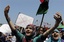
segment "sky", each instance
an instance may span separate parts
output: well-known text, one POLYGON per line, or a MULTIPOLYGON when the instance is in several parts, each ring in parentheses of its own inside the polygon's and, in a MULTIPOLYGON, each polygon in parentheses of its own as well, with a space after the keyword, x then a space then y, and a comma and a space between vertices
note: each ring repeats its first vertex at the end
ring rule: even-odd
MULTIPOLYGON (((34 22, 33 23, 37 25, 41 25, 40 24, 42 17, 42 15, 37 15, 36 17, 36 14, 40 4, 41 4, 40 0, 0 0, 0 23, 5 24, 3 23, 7 23, 7 22, 4 15, 4 9, 8 4, 10 7, 9 15, 13 23, 15 24, 17 17, 19 13, 20 12, 25 14, 34 18, 34 22), (35 21, 38 20, 37 22, 35 21)), ((43 22, 44 25, 46 23, 44 22, 51 24, 50 26, 53 26, 55 22, 54 18, 53 18, 55 13, 58 12, 60 12, 62 16, 62 20, 64 21, 63 17, 64 19, 64 0, 49 0, 49 8, 47 14, 45 14, 43 22)))

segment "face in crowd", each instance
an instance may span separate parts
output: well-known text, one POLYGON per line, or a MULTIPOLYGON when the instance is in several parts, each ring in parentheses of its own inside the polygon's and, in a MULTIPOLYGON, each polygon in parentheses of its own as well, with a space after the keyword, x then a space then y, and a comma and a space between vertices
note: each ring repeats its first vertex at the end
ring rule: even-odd
POLYGON ((43 34, 44 31, 42 26, 39 30, 39 33, 42 34, 43 34))
POLYGON ((44 32, 44 28, 39 26, 36 26, 36 33, 37 35, 45 33, 44 32))
POLYGON ((32 25, 28 25, 25 30, 25 35, 27 36, 31 36, 33 34, 34 26, 32 25))
POLYGON ((58 31, 54 31, 52 34, 52 36, 54 40, 58 40, 60 36, 59 32, 58 31))
POLYGON ((64 32, 62 32, 62 36, 64 36, 64 32))
POLYGON ((61 38, 64 39, 64 29, 62 29, 60 33, 61 34, 61 38))
POLYGON ((5 38, 6 34, 5 36, 1 31, 0 34, 0 42, 3 42, 5 38))

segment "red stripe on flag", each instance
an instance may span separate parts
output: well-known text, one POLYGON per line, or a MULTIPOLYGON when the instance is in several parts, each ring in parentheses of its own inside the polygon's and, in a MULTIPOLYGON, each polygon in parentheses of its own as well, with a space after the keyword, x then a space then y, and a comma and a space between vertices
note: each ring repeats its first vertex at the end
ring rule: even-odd
POLYGON ((41 3, 45 2, 43 1, 45 0, 40 0, 41 3))

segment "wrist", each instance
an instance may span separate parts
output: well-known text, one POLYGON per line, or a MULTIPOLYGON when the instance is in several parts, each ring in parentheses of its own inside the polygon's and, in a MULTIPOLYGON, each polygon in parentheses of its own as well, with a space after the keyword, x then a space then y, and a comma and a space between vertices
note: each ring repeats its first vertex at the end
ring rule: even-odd
POLYGON ((56 21, 56 23, 60 23, 62 21, 56 21))

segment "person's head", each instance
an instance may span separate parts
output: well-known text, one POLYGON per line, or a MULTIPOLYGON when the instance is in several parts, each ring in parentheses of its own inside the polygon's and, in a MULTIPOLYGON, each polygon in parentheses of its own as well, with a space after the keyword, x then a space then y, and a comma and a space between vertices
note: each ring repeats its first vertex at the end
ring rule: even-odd
POLYGON ((34 25, 32 24, 31 24, 27 25, 27 27, 25 29, 25 35, 28 36, 32 36, 33 34, 34 29, 34 25))
POLYGON ((52 38, 55 40, 58 40, 60 36, 59 31, 56 29, 55 29, 52 34, 52 38))
POLYGON ((36 32, 39 36, 39 34, 43 34, 44 32, 44 28, 39 26, 36 26, 36 32))
POLYGON ((61 30, 62 36, 64 36, 64 29, 61 30))
POLYGON ((39 28, 39 33, 42 34, 44 33, 44 28, 42 27, 39 28))
POLYGON ((64 39, 64 29, 62 29, 60 33, 61 34, 61 38, 64 39))
POLYGON ((0 38, 3 34, 2 31, 1 33, 0 31, 0 38))
POLYGON ((4 42, 1 40, 0 38, 0 42, 4 42))
POLYGON ((6 41, 5 40, 5 33, 4 35, 1 31, 0 34, 0 42, 6 41))
POLYGON ((0 33, 0 37, 2 37, 7 36, 1 32, 0 33))

